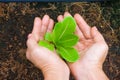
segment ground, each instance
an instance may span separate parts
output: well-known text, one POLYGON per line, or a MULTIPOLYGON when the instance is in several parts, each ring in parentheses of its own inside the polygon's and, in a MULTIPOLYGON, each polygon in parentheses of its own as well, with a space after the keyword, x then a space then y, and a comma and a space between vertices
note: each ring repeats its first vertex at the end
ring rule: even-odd
MULTIPOLYGON (((106 41, 109 46, 109 51, 107 57, 103 66, 103 68, 105 72, 110 79, 111 80, 120 80, 120 9, 119 4, 120 6, 120 1, 115 1, 117 2, 94 2, 90 3, 84 2, 77 2, 67 3, 63 2, 53 3, 33 3, 27 2, 29 3, 0 3, 0 80, 42 80, 44 79, 42 74, 40 70, 35 67, 34 65, 27 60, 25 55, 26 49, 26 45, 27 35, 31 32, 34 18, 37 16, 42 18, 44 16, 43 15, 47 14, 57 22, 56 18, 59 14, 63 14, 65 11, 69 11, 73 16, 76 12, 77 13, 81 14, 91 27, 92 26, 97 26, 97 27, 103 35, 106 41)), ((75 79, 71 76, 70 80, 74 80, 75 79)))

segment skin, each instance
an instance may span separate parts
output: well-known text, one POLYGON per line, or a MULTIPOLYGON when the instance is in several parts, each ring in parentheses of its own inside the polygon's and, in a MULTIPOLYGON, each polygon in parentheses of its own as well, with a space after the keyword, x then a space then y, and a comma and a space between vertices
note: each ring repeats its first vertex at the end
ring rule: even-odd
POLYGON ((28 60, 29 60, 37 67, 41 70, 42 70, 45 80, 69 80, 69 77, 70 71, 66 63, 54 52, 49 51, 47 48, 42 47, 38 45, 38 41, 43 39, 46 32, 51 32, 53 28, 54 22, 48 15, 45 15, 42 19, 42 21, 40 18, 36 17, 34 21, 34 25, 33 28, 32 33, 31 33, 28 35, 27 46, 26 56, 28 60))
MULTIPOLYGON (((102 77, 102 80, 108 80, 107 76, 105 74, 102 69, 103 62, 105 61, 106 56, 108 52, 108 46, 105 41, 103 37, 99 31, 98 31, 96 27, 92 27, 92 29, 84 20, 79 14, 75 14, 74 17, 74 18, 76 21, 77 25, 76 34, 77 34, 79 38, 80 36, 80 41, 78 43, 75 47, 79 52, 80 56, 80 58, 77 62, 73 63, 68 63, 68 65, 72 73, 76 79, 77 80, 101 80, 102 77)), ((64 17, 68 16, 72 16, 67 12, 66 11, 64 15, 59 15, 57 19, 59 20, 57 21, 62 21, 64 17)))
MULTIPOLYGON (((55 53, 57 52, 52 52, 45 48, 40 46, 38 46, 38 41, 43 39, 46 32, 51 32, 53 28, 54 22, 48 15, 46 15, 41 19, 37 17, 35 19, 33 28, 32 32, 28 35, 27 46, 26 56, 28 60, 29 60, 37 67, 42 70, 45 80, 69 80, 70 70, 76 80, 108 80, 107 76, 105 74, 102 69, 102 66, 108 52, 108 47, 103 37, 96 27, 90 27, 79 14, 75 14, 74 17, 74 18, 76 21, 77 25, 76 32, 75 32, 80 38, 80 40, 75 47, 79 52, 80 56, 80 58, 77 62, 73 63, 66 63, 55 53)), ((61 21, 67 16, 72 16, 67 12, 65 12, 64 15, 59 15, 57 19, 59 20, 57 21, 61 21)))

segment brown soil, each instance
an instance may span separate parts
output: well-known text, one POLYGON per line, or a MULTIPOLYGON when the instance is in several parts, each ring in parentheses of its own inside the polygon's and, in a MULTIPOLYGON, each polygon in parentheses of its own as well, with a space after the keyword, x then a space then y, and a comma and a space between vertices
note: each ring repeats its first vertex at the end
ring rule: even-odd
MULTIPOLYGON (((0 3, 0 80, 43 80, 43 76, 40 70, 35 67, 34 65, 27 60, 25 55, 26 49, 26 43, 27 35, 31 32, 33 24, 33 21, 36 16, 38 16, 42 18, 44 14, 47 14, 56 21, 58 21, 56 19, 59 14, 63 14, 65 11, 69 11, 73 16, 75 13, 79 13, 83 16, 90 26, 97 26, 97 27, 104 36, 109 46, 109 52, 103 67, 105 72, 110 79, 111 80, 120 80, 120 6, 119 8, 120 2, 106 2, 102 3, 96 2, 89 3, 83 2, 75 2, 73 3, 0 3)), ((70 80, 74 80, 72 76, 71 76, 70 80)))

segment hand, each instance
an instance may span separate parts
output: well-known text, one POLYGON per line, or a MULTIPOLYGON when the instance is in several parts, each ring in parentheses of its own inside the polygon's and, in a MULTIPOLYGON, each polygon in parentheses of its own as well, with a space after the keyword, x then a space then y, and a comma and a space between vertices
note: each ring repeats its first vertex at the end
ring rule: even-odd
POLYGON ((54 21, 51 19, 50 19, 48 15, 45 15, 42 20, 40 18, 36 17, 34 22, 34 26, 32 31, 33 32, 28 35, 27 46, 26 56, 28 60, 29 60, 37 67, 42 70, 45 80, 68 80, 69 78, 69 69, 68 67, 62 59, 61 61, 61 58, 54 52, 52 52, 46 48, 42 47, 38 45, 38 41, 43 39, 46 32, 51 32, 54 24, 54 21))
MULTIPOLYGON (((78 43, 75 47, 79 52, 80 56, 80 58, 77 62, 73 63, 68 63, 68 64, 70 68, 72 73, 76 79, 77 80, 106 80, 107 78, 102 69, 102 65, 106 57, 108 51, 108 47, 103 37, 99 31, 98 31, 96 27, 92 27, 92 29, 84 20, 79 14, 75 14, 74 16, 74 20, 75 19, 77 24, 76 33, 80 39, 78 43)), ((59 20, 57 21, 62 21, 64 17, 68 16, 72 16, 67 12, 66 11, 64 15, 65 16, 59 15, 57 19, 59 20)))

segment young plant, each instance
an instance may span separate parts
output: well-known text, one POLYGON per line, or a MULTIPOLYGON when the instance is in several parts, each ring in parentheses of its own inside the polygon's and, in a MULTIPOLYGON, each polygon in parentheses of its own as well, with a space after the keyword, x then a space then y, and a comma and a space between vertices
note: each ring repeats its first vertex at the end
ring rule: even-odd
POLYGON ((39 45, 47 48, 52 51, 55 50, 56 50, 57 53, 64 59, 69 62, 74 62, 78 60, 79 58, 79 56, 77 50, 74 48, 73 47, 75 46, 79 39, 77 35, 74 34, 76 26, 76 23, 73 17, 69 16, 70 17, 65 17, 63 21, 61 22, 56 23, 52 33, 46 33, 45 38, 45 40, 43 40, 39 41, 39 45))

